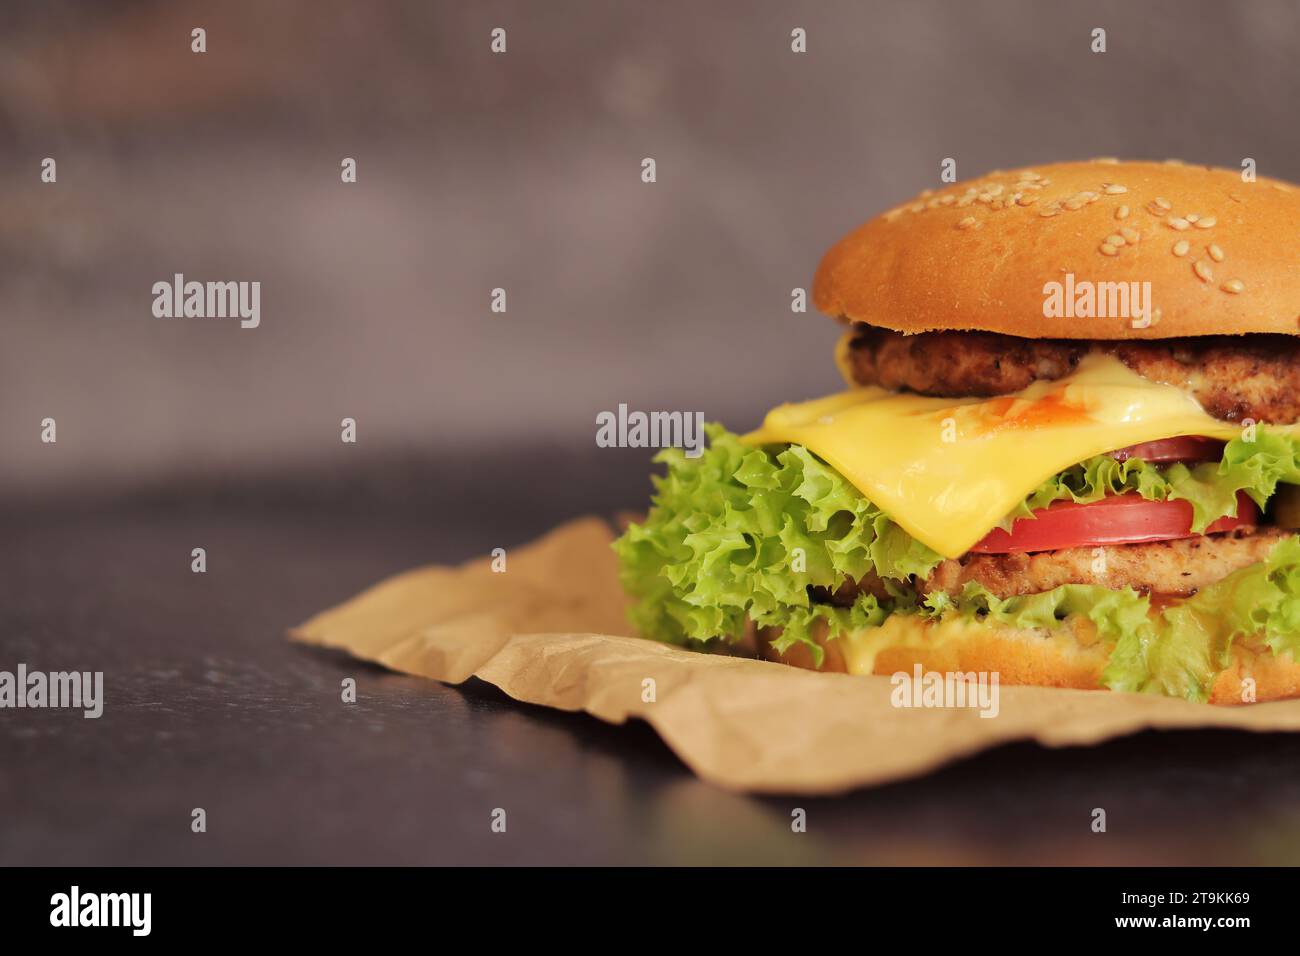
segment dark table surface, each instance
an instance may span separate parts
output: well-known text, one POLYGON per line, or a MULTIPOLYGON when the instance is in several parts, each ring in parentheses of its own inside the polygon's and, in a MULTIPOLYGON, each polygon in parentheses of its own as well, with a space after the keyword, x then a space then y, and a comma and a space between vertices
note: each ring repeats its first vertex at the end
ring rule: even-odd
MULTIPOLYGON (((387 575, 422 563, 461 560, 501 543, 520 543, 570 515, 634 505, 644 483, 644 456, 627 454, 602 486, 523 494, 513 481, 519 460, 468 456, 435 468, 391 461, 359 477, 333 471, 230 487, 218 480, 193 479, 125 498, 57 502, 11 509, 0 517, 0 669, 103 670, 106 702, 100 720, 61 710, 0 710, 0 864, 702 864, 863 863, 1289 864, 1300 860, 1300 736, 1225 732, 1146 733, 1097 747, 1051 750, 1028 744, 1004 746, 918 779, 835 798, 753 797, 729 793, 695 779, 646 725, 608 726, 593 718, 519 704, 477 680, 457 688, 390 673, 335 653, 290 644, 284 630, 387 575), (356 678, 358 703, 340 703, 340 681, 356 678), (208 550, 207 574, 189 570, 194 546, 208 550), (793 807, 807 810, 807 833, 790 832, 793 807), (1106 809, 1107 833, 1091 832, 1092 810, 1106 809), (495 808, 508 812, 505 834, 490 830, 495 808), (207 832, 191 832, 191 813, 206 810, 207 832)), ((538 448, 530 460, 558 473, 564 456, 538 448)))

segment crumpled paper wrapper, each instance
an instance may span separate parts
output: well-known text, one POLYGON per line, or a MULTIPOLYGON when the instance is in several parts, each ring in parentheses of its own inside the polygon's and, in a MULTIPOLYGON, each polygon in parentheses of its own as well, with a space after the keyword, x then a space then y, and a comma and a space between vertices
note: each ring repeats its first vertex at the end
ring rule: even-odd
POLYGON ((492 571, 489 558, 454 567, 426 567, 395 576, 290 631, 297 641, 338 649, 397 671, 457 684, 475 676, 528 703, 587 713, 616 725, 634 717, 647 721, 698 776, 734 790, 794 794, 826 794, 918 776, 948 762, 1010 741, 1033 740, 1047 746, 1087 745, 1146 729, 1225 727, 1257 731, 1300 730, 1300 700, 1225 708, 1148 695, 1002 685, 998 716, 984 719, 974 708, 896 708, 890 704, 890 678, 812 672, 766 661, 693 652, 631 636, 611 542, 615 532, 601 519, 586 518, 561 526, 532 544, 509 551, 505 573, 492 571), (653 700, 646 700, 646 680, 653 680, 653 700))

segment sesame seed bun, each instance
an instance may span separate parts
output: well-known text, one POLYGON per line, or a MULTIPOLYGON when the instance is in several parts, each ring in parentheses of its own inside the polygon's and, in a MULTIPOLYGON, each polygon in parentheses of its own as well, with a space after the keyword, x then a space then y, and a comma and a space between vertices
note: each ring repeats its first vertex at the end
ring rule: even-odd
MULTIPOLYGON (((905 643, 883 647, 875 657, 872 674, 886 676, 901 672, 911 674, 916 663, 925 671, 943 673, 996 672, 1001 685, 1029 685, 1106 691, 1101 679, 1110 651, 1094 638, 1089 621, 1075 621, 1074 631, 1050 635, 1037 629, 1021 629, 988 622, 967 630, 959 639, 926 640, 938 625, 918 622, 905 643)), ((1209 690, 1209 703, 1223 705, 1243 704, 1243 678, 1255 679, 1254 703, 1300 697, 1300 662, 1274 653, 1256 641, 1240 637, 1233 645, 1232 662, 1217 675, 1209 690)), ((759 628, 757 637, 763 656, 774 661, 808 669, 817 669, 806 645, 798 644, 780 655, 770 646, 780 629, 759 628)), ((821 670, 840 673, 847 670, 839 639, 826 641, 824 627, 819 623, 815 635, 825 654, 821 670)))
POLYGON ((821 260, 812 289, 817 308, 844 322, 859 322, 907 333, 941 330, 980 330, 1030 338, 1155 339, 1213 334, 1264 333, 1300 334, 1300 188, 1267 177, 1244 183, 1240 171, 1174 163, 1094 160, 994 173, 923 194, 869 221, 838 242, 821 260), (1098 317, 1044 316, 1045 284, 1064 281, 1069 272, 1077 282, 1151 282, 1152 322, 1145 328, 1128 316, 1098 317))

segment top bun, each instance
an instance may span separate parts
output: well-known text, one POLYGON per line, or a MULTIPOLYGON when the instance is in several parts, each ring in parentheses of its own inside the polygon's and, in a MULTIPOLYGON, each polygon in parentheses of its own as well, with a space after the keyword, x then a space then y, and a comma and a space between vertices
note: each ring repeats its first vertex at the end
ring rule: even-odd
POLYGON ((839 241, 822 259, 813 284, 815 306, 842 321, 864 323, 906 333, 940 330, 977 330, 1034 338, 1101 339, 1156 339, 1213 334, 1266 333, 1300 334, 1300 189, 1272 178, 1246 182, 1239 171, 1175 163, 1094 160, 994 173, 922 194, 870 221, 839 241), (1152 313, 1149 326, 1129 317, 1044 317, 1045 283, 1064 283, 1069 272, 1077 283, 1150 282, 1152 313))

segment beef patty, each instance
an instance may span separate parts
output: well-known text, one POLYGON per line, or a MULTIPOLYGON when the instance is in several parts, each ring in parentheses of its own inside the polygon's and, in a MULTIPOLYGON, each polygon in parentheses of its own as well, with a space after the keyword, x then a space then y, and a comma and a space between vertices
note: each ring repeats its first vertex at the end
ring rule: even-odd
POLYGON ((1290 423, 1300 420, 1300 337, 1264 334, 1133 341, 1030 339, 978 331, 939 331, 908 335, 857 323, 848 354, 853 382, 939 397, 988 397, 1019 391, 1039 379, 1055 380, 1069 374, 1089 352, 1111 353, 1144 378, 1183 388, 1195 397, 1210 415, 1230 423, 1249 418, 1257 422, 1290 423))
MULTIPOLYGON (((941 590, 956 598, 967 582, 976 581, 1000 598, 1044 592, 1064 584, 1095 584, 1114 589, 1132 588, 1149 594, 1187 596, 1237 570, 1264 560, 1278 541, 1297 532, 1270 527, 1246 527, 1223 533, 1148 543, 1077 548, 1035 553, 985 554, 969 553, 959 558, 943 560, 917 588, 926 595, 941 590)), ((847 582, 832 594, 825 589, 815 589, 815 599, 849 607, 859 592, 864 590, 882 598, 889 596, 881 580, 872 575, 858 582, 847 582)))

